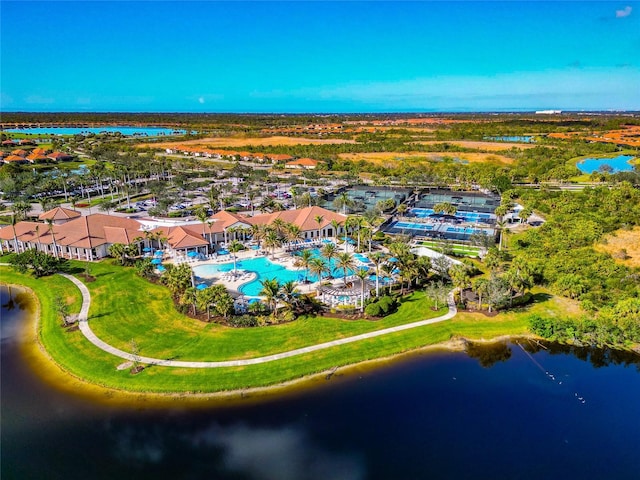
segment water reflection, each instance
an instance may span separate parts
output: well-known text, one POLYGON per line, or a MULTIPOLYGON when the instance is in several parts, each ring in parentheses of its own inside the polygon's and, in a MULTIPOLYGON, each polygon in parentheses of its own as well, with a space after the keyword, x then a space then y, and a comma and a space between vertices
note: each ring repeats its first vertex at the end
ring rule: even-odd
POLYGON ((499 362, 505 362, 511 358, 512 351, 509 345, 505 340, 493 343, 481 343, 468 342, 466 346, 466 353, 472 358, 477 359, 482 367, 489 368, 499 362))

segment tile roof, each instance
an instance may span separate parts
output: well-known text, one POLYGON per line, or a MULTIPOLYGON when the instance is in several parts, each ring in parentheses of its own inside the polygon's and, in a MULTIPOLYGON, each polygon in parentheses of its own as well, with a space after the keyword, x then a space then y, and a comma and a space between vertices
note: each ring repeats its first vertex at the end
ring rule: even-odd
POLYGON ((73 210, 62 207, 55 207, 55 208, 41 214, 37 217, 41 220, 51 219, 56 220, 67 220, 81 216, 81 213, 73 210))
POLYGON ((343 223, 347 217, 341 214, 317 206, 313 206, 300 209, 275 212, 268 214, 263 214, 248 218, 249 221, 254 224, 261 224, 266 225, 270 224, 277 218, 289 223, 293 223, 302 229, 303 231, 318 230, 318 224, 315 220, 316 216, 322 216, 323 220, 320 225, 321 229, 330 225, 332 220, 336 220, 340 223, 343 223))

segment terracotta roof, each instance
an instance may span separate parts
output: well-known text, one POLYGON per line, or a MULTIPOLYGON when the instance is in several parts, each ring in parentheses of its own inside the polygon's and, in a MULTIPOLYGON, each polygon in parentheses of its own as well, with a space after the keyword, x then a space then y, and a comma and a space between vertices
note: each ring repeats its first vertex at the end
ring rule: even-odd
POLYGON ((38 219, 43 220, 49 219, 58 220, 67 220, 79 217, 81 216, 81 213, 73 210, 62 207, 57 207, 39 215, 38 219))
POLYGON ((285 166, 296 166, 311 167, 315 167, 320 163, 316 160, 309 158, 301 158, 290 162, 286 162, 285 166))
POLYGON ((2 140, 2 145, 15 145, 18 143, 10 139, 7 140, 3 141, 2 140))
POLYGON ((26 161, 24 157, 19 156, 15 155, 11 155, 9 156, 4 158, 4 161, 7 162, 22 161, 22 162, 26 161))
POLYGON ((32 162, 41 161, 46 161, 50 159, 44 155, 32 153, 26 157, 26 159, 32 162))
POLYGON ((160 227, 153 230, 156 231, 161 231, 166 238, 167 243, 174 249, 180 249, 208 245, 208 242, 202 236, 202 226, 194 225, 184 225, 186 226, 166 227, 160 227), (198 230, 193 230, 195 226, 198 230))
POLYGON ((43 155, 47 154, 48 150, 41 148, 36 148, 32 150, 32 153, 39 154, 39 155, 43 155))
POLYGON ((22 149, 17 149, 11 152, 14 155, 22 156, 26 156, 28 152, 22 149))
MULTIPOLYGON (((252 223, 249 218, 242 215, 229 212, 225 210, 218 212, 210 217, 214 222, 211 227, 211 233, 219 233, 224 232, 225 229, 232 227, 237 224, 241 223, 249 227, 252 223)), ((206 231, 208 232, 208 226, 206 231)))
POLYGON ((291 160, 294 158, 292 156, 285 154, 268 154, 267 157, 275 161, 286 161, 291 160))
POLYGON ((72 155, 67 154, 62 152, 54 152, 48 155, 48 158, 56 160, 58 159, 67 158, 72 158, 72 155))
POLYGON ((303 231, 318 230, 318 224, 315 220, 315 216, 322 216, 323 220, 320 225, 321 229, 330 225, 333 220, 337 220, 340 224, 346 220, 346 216, 317 206, 313 206, 295 210, 290 210, 258 215, 247 219, 253 224, 261 224, 266 225, 270 224, 277 218, 289 223, 292 223, 300 227, 303 231))

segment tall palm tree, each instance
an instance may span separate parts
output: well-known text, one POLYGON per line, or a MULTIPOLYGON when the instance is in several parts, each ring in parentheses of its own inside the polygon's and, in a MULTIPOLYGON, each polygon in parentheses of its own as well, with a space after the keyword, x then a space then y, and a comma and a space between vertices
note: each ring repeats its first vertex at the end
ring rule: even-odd
POLYGON ((236 240, 233 240, 230 245, 228 245, 227 249, 232 255, 234 266, 234 274, 236 273, 237 269, 237 258, 235 254, 243 249, 244 249, 244 247, 241 243, 236 240))
POLYGON ((294 242, 296 243, 303 238, 303 231, 299 226, 292 223, 285 224, 286 229, 284 233, 285 237, 288 242, 294 242))
POLYGON ((261 243, 264 238, 265 238, 266 230, 264 226, 265 225, 257 224, 252 224, 251 227, 251 234, 252 240, 256 241, 258 243, 258 247, 261 248, 261 243))
POLYGON ((335 244, 337 242, 339 231, 339 229, 342 224, 342 223, 335 219, 334 218, 331 222, 331 226, 332 226, 334 233, 335 244))
POLYGON ((318 232, 317 237, 319 238, 321 234, 321 226, 324 219, 325 218, 321 215, 316 215, 314 218, 315 221, 318 225, 318 232))
POLYGON ((14 252, 19 254, 18 249, 18 244, 17 235, 16 231, 15 226, 17 222, 17 216, 14 211, 14 213, 11 217, 11 222, 13 234, 14 252))
POLYGON ((308 249, 304 249, 296 256, 294 265, 305 269, 305 274, 304 279, 305 285, 307 282, 309 269, 311 261, 314 257, 312 252, 308 249))
POLYGON ((386 262, 387 258, 386 254, 381 252, 377 252, 369 257, 371 261, 374 265, 376 274, 376 297, 379 297, 379 286, 380 266, 386 262))
POLYGON ((293 310, 297 305, 299 301, 300 292, 297 289, 296 283, 293 281, 287 281, 281 285, 278 294, 279 298, 284 302, 289 310, 293 310))
POLYGON ((50 218, 45 220, 48 226, 48 230, 52 237, 53 246, 54 250, 54 256, 59 259, 58 255, 58 251, 54 233, 54 228, 53 230, 54 224, 53 219, 50 218))
POLYGON ((344 284, 346 287, 346 279, 348 270, 355 270, 355 262, 352 255, 345 252, 338 255, 336 263, 336 268, 342 269, 344 274, 343 277, 344 284))
POLYGON ((505 220, 498 220, 495 225, 499 231, 499 243, 498 250, 500 251, 502 250, 503 238, 503 234, 507 224, 505 220))
POLYGON ((310 261, 309 266, 309 270, 311 274, 315 275, 318 279, 319 286, 322 282, 323 274, 330 273, 330 270, 327 263, 323 259, 319 257, 315 257, 310 261))
POLYGON ((40 227, 41 226, 37 225, 35 226, 35 230, 37 238, 37 250, 41 250, 42 249, 41 246, 40 235, 39 233, 40 227))
POLYGON ((327 243, 321 248, 320 252, 321 256, 328 260, 327 261, 329 270, 330 277, 333 273, 331 266, 332 259, 335 259, 338 255, 338 250, 336 244, 332 243, 327 243))
POLYGON ((364 312, 364 301, 366 286, 366 280, 368 276, 369 275, 367 270, 363 269, 358 269, 355 273, 356 276, 360 279, 361 283, 361 296, 360 309, 361 313, 364 312))
POLYGON ((274 317, 276 317, 276 311, 278 296, 279 295, 281 286, 279 281, 275 278, 271 279, 267 279, 260 281, 262 288, 258 295, 264 297, 274 317))
POLYGON ((278 234, 275 230, 270 228, 267 231, 264 238, 265 247, 270 250, 271 250, 272 258, 276 257, 275 256, 275 249, 282 245, 282 240, 278 234))

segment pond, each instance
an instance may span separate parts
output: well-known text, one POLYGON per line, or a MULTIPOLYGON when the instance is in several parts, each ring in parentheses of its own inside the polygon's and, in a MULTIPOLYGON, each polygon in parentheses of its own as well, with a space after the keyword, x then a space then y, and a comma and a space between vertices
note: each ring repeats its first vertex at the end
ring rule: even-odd
POLYGON ((534 143, 534 136, 491 136, 489 137, 484 137, 484 140, 499 141, 505 142, 534 143))
POLYGON ((5 129, 4 132, 38 135, 75 135, 80 134, 85 135, 89 134, 112 133, 120 133, 125 136, 158 136, 181 135, 187 132, 184 130, 176 130, 169 128, 145 126, 140 127, 132 126, 114 126, 92 127, 62 127, 43 127, 23 128, 5 129))
POLYGON ((613 158, 587 158, 577 163, 578 169, 584 173, 590 174, 595 171, 606 171, 610 173, 613 173, 629 171, 633 171, 633 165, 629 162, 635 157, 627 155, 620 155, 613 158))
POLYGON ((469 347, 469 354, 440 352, 416 353, 395 362, 344 372, 342 368, 316 386, 257 403, 244 403, 185 410, 180 408, 146 409, 142 403, 130 408, 108 406, 65 394, 42 382, 22 361, 16 327, 22 320, 29 303, 3 288, 2 293, 1 421, 0 476, 4 479, 143 479, 350 480, 373 480, 443 478, 594 479, 636 479, 640 468, 640 450, 637 431, 640 424, 640 375, 637 356, 605 350, 573 349, 552 345, 542 348, 526 341, 469 347))

